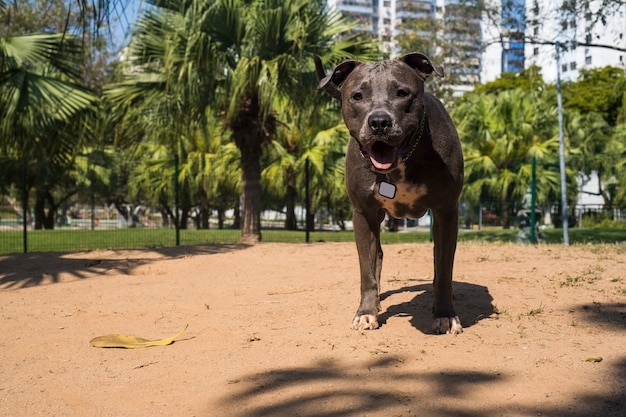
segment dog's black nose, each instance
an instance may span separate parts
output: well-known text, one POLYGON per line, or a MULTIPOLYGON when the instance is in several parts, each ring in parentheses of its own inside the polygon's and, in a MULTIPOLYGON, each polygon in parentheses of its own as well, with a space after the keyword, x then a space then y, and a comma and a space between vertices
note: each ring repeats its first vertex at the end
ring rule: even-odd
POLYGON ((390 115, 384 112, 377 112, 371 114, 368 119, 368 124, 373 133, 378 134, 387 132, 391 128, 392 124, 392 120, 390 115))

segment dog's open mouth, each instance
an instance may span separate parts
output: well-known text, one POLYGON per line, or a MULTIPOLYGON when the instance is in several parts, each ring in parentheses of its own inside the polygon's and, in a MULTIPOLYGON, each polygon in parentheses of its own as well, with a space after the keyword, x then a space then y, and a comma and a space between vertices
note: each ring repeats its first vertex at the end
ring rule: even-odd
POLYGON ((379 170, 387 170, 391 168, 396 159, 395 147, 391 146, 380 141, 376 141, 373 145, 369 154, 370 160, 375 168, 379 170))
POLYGON ((392 168, 397 158, 397 148, 381 141, 377 141, 372 145, 371 149, 368 150, 361 146, 361 152, 364 157, 369 157, 370 160, 374 168, 379 171, 386 171, 392 168))

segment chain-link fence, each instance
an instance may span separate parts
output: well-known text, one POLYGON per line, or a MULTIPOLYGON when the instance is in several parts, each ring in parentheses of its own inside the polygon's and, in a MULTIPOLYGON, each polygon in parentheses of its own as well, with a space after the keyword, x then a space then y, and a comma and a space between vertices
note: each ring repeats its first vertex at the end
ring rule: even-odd
MULTIPOLYGON (((223 243, 239 243, 241 236, 240 223, 241 203, 238 191, 215 188, 209 193, 212 177, 205 179, 205 190, 198 195, 193 193, 181 178, 176 160, 171 158, 150 164, 120 167, 112 174, 97 176, 94 168, 88 169, 72 183, 67 181, 43 189, 31 179, 26 169, 10 183, 0 185, 0 254, 49 251, 78 251, 103 249, 146 248, 223 243)), ((290 217, 285 207, 264 210, 261 215, 262 240, 268 242, 353 241, 348 209, 318 209, 306 219, 311 210, 304 198, 292 202, 290 217)), ((459 229, 480 230, 492 228, 524 229, 529 223, 529 210, 521 203, 494 201, 483 201, 478 205, 460 204, 459 229)), ((573 227, 589 227, 602 222, 626 223, 626 209, 596 205, 576 205, 569 208, 569 224, 573 227)), ((412 232, 429 232, 431 221, 428 215, 418 220, 399 220, 387 218, 382 226, 384 230, 394 232, 399 237, 387 241, 424 241, 425 237, 412 232)), ((560 208, 558 204, 538 208, 536 212, 536 224, 560 227, 562 221, 560 208)), ((306 184, 298 184, 303 190, 308 189, 306 184)))
MULTIPOLYGON (((25 162, 23 171, 14 176, 12 183, 0 184, 0 211, 0 254, 48 251, 76 251, 111 248, 118 249, 239 242, 241 238, 241 198, 237 190, 214 186, 210 181, 220 181, 208 176, 199 185, 191 186, 182 174, 176 158, 166 160, 117 165, 115 172, 97 172, 97 168, 88 162, 83 175, 72 182, 64 181, 61 185, 34 178, 25 162)), ((286 228, 287 213, 285 208, 263 210, 261 214, 262 241, 301 242, 324 239, 319 236, 310 237, 310 233, 324 233, 346 229, 346 223, 335 212, 325 209, 318 209, 307 223, 307 202, 297 200, 292 202, 290 226, 286 228)))

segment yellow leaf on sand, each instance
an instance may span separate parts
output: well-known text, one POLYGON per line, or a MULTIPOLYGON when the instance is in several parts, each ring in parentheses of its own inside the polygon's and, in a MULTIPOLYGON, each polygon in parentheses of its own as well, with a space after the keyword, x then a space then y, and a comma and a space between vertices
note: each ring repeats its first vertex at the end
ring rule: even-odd
POLYGON ((90 344, 95 347, 106 348, 141 348, 153 346, 164 346, 173 343, 174 339, 178 337, 187 329, 188 325, 186 325, 181 331, 174 336, 170 338, 158 340, 148 340, 134 336, 118 334, 113 334, 97 337, 91 340, 90 344))

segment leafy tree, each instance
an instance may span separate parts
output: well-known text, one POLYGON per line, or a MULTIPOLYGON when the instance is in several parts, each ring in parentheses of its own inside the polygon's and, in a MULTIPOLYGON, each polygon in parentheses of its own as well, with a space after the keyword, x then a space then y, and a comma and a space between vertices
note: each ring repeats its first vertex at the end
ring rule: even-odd
POLYGON ((618 160, 614 167, 615 176, 608 181, 608 187, 612 192, 613 197, 611 203, 622 208, 626 203, 626 123, 619 123, 613 132, 614 138, 613 143, 614 149, 609 150, 613 153, 618 156, 618 160))
POLYGON ((496 80, 483 84, 476 85, 473 93, 482 94, 496 94, 500 92, 517 89, 529 92, 536 91, 543 91, 553 87, 546 84, 543 80, 540 67, 533 65, 517 73, 509 72, 502 73, 496 80))
POLYGON ((242 241, 252 242, 260 240, 261 170, 260 160, 263 149, 275 137, 279 116, 276 112, 276 103, 279 99, 297 106, 304 90, 313 91, 315 84, 311 53, 319 53, 334 61, 372 51, 371 45, 358 39, 335 43, 336 36, 346 29, 336 15, 329 13, 323 1, 290 0, 246 1, 241 0, 191 1, 156 1, 151 1, 157 8, 147 10, 139 23, 129 50, 128 68, 135 72, 128 72, 124 82, 112 87, 107 95, 115 104, 117 114, 123 114, 125 134, 136 140, 146 131, 150 140, 177 143, 177 152, 181 151, 180 140, 207 131, 206 116, 207 111, 219 112, 241 154, 243 205, 242 241), (133 132, 133 127, 142 127, 133 132))
MULTIPOLYGON (((215 98, 215 84, 213 77, 215 70, 213 57, 204 50, 202 35, 197 26, 201 20, 198 1, 187 7, 184 1, 161 2, 155 1, 155 5, 168 6, 147 9, 137 23, 133 37, 120 65, 121 81, 109 85, 104 92, 114 118, 116 127, 115 139, 117 147, 138 147, 147 154, 150 168, 140 172, 134 192, 135 197, 141 195, 142 184, 152 184, 153 180, 162 181, 157 198, 164 212, 170 212, 174 209, 166 201, 166 193, 173 194, 171 179, 174 174, 172 161, 174 156, 178 157, 181 169, 179 177, 181 217, 179 227, 186 228, 193 204, 199 200, 204 200, 203 213, 207 212, 206 197, 201 195, 205 190, 197 183, 210 169, 206 157, 213 151, 215 136, 211 133, 205 111, 215 98), (169 176, 156 176, 159 169, 169 172, 169 176)), ((114 200, 119 212, 123 210, 122 204, 127 196, 114 200)))
MULTIPOLYGON (((610 67, 582 70, 578 80, 563 84, 563 96, 564 106, 567 110, 576 112, 580 115, 571 121, 578 127, 577 134, 571 135, 571 145, 572 151, 568 157, 569 165, 578 169, 580 174, 589 177, 595 172, 600 180, 595 195, 602 196, 607 207, 611 207, 614 203, 619 189, 626 187, 626 183, 617 181, 620 176, 620 158, 622 158, 626 143, 626 139, 618 133, 622 129, 618 127, 621 123, 620 114, 624 107, 624 89, 626 85, 626 79, 621 69, 610 67)), ((566 129, 573 130, 571 126, 565 125, 566 129)))
POLYGON ((559 189, 559 180, 558 167, 555 163, 558 159, 558 142, 556 109, 550 105, 540 93, 518 90, 511 90, 493 94, 471 94, 454 110, 453 116, 457 123, 464 150, 466 184, 461 198, 475 204, 484 199, 496 199, 502 203, 503 226, 510 227, 511 203, 520 207, 530 185, 531 169, 531 157, 535 157, 537 161, 537 184, 539 204, 544 202, 559 189))
POLYGON ((563 103, 565 108, 579 112, 583 116, 593 112, 601 116, 609 126, 615 126, 618 118, 619 112, 623 105, 624 92, 626 89, 626 80, 623 69, 614 67, 607 66, 602 68, 588 69, 581 70, 579 77, 576 81, 565 83, 563 87, 563 103))
MULTIPOLYGON (((15 35, 16 30, 28 30, 20 25, 5 25, 0 45, 0 157, 6 170, 6 178, 15 183, 20 183, 25 171, 27 180, 26 189, 35 188, 35 228, 53 228, 57 206, 76 192, 67 174, 71 171, 74 158, 89 135, 89 114, 95 107, 96 97, 82 85, 80 66, 76 64, 82 62, 82 49, 78 39, 70 35, 38 33, 15 35)), ((0 15, 0 19, 13 23, 13 15, 9 16, 15 8, 5 8, 0 15)))
POLYGON ((311 201, 309 227, 312 228, 311 220, 317 209, 325 208, 329 211, 338 211, 346 215, 349 211, 349 202, 343 183, 343 168, 345 152, 349 135, 340 118, 340 113, 333 102, 326 106, 321 103, 317 106, 304 106, 290 111, 285 109, 288 121, 278 132, 277 137, 267 149, 266 156, 269 162, 262 171, 262 178, 264 189, 280 201, 284 201, 287 209, 285 226, 289 231, 297 228, 295 212, 296 201, 305 202, 305 164, 309 162, 309 180, 311 201), (318 129, 328 127, 321 131, 318 129))
POLYGON ((238 1, 223 3, 221 19, 215 22, 213 34, 220 43, 226 76, 224 92, 227 99, 226 124, 232 130, 234 140, 241 153, 243 200, 243 214, 242 239, 249 242, 260 241, 260 206, 261 200, 260 177, 261 172, 260 161, 263 148, 275 137, 278 118, 275 109, 276 100, 282 99, 297 106, 301 101, 303 90, 313 91, 314 80, 311 53, 344 58, 361 56, 370 58, 375 51, 368 39, 354 38, 337 43, 337 35, 348 32, 351 28, 340 21, 338 15, 329 12, 324 1, 288 0, 268 0, 246 3, 238 1), (309 74, 308 79, 302 79, 303 72, 309 74))

